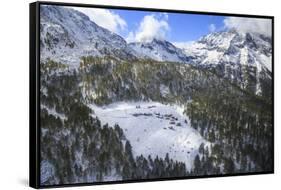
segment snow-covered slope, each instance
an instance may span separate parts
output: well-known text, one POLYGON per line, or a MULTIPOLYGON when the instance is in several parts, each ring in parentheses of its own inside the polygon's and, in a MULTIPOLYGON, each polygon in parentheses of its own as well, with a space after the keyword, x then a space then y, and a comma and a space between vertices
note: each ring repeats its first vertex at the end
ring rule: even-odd
POLYGON ((138 58, 147 59, 145 58, 153 59, 158 61, 189 62, 191 61, 189 56, 185 55, 183 51, 167 41, 154 39, 150 42, 142 43, 132 43, 128 44, 122 37, 102 27, 91 21, 89 17, 79 11, 69 8, 58 6, 41 6, 40 17, 41 29, 40 33, 41 47, 41 58, 43 61, 50 57, 53 60, 77 67, 79 64, 81 56, 103 56, 110 55, 122 59, 128 60, 138 58))
POLYGON ((195 58, 195 62, 200 65, 211 65, 224 64, 241 65, 245 65, 265 68, 271 72, 271 65, 272 49, 271 38, 262 35, 251 33, 239 33, 233 29, 229 31, 225 31, 212 33, 202 37, 197 41, 193 42, 186 46, 182 47, 187 55, 191 55, 195 58))
POLYGON ((43 64, 49 58, 54 61, 64 63, 71 67, 77 68, 80 64, 81 56, 87 56, 98 57, 111 56, 117 59, 135 61, 138 59, 150 59, 160 61, 181 62, 179 63, 191 64, 200 68, 209 69, 216 72, 219 76, 230 80, 241 87, 257 94, 263 94, 271 79, 272 51, 272 38, 254 33, 240 33, 234 30, 230 30, 211 33, 202 37, 197 41, 181 49, 169 42, 164 40, 154 39, 149 42, 137 42, 128 44, 122 37, 106 29, 99 26, 88 18, 89 17, 79 11, 69 8, 57 6, 42 6, 40 13, 40 36, 41 52, 40 57, 43 64))
POLYGON ((117 102, 107 106, 101 107, 90 105, 94 112, 94 117, 97 116, 101 121, 103 125, 107 123, 111 126, 118 124, 123 130, 127 139, 129 140, 132 146, 134 155, 137 156, 142 155, 146 157, 150 154, 154 159, 156 156, 164 158, 167 152, 173 160, 184 162, 188 170, 192 169, 193 165, 193 161, 198 152, 199 147, 203 142, 206 146, 210 145, 197 131, 191 128, 189 118, 183 114, 183 110, 180 106, 172 105, 166 105, 156 102, 117 102))
POLYGON ((265 69, 271 73, 271 67, 272 47, 271 38, 262 35, 251 33, 241 34, 234 30, 215 32, 202 37, 198 40, 185 47, 177 47, 171 43, 165 40, 154 39, 149 42, 136 42, 128 44, 122 37, 106 29, 99 26, 91 20, 84 14, 74 9, 58 6, 42 6, 40 13, 40 21, 41 25, 40 29, 41 51, 41 59, 44 60, 48 58, 75 66, 79 65, 81 56, 103 56, 110 55, 122 59, 128 60, 138 58, 146 59, 147 58, 159 61, 166 61, 179 62, 206 66, 222 64, 233 65, 246 65, 255 66, 260 70, 265 69))
POLYGON ((81 55, 82 56, 102 56, 109 55, 123 59, 130 59, 135 58, 133 50, 129 48, 125 40, 118 35, 113 33, 106 29, 99 26, 89 19, 89 17, 80 12, 73 9, 59 6, 49 6, 41 6, 40 13, 40 33, 41 59, 44 60, 50 58, 53 60, 75 66, 79 65, 81 55))
POLYGON ((138 42, 130 43, 129 46, 133 48, 138 54, 139 58, 148 58, 159 61, 167 61, 178 62, 191 63, 191 60, 189 56, 185 54, 182 50, 176 47, 171 43, 167 41, 163 40, 154 39, 150 42, 138 42))
POLYGON ((264 94, 266 90, 262 90, 269 84, 272 77, 272 38, 255 33, 240 33, 234 30, 229 30, 227 31, 215 32, 202 37, 197 41, 191 43, 183 47, 181 46, 187 55, 193 56, 194 65, 215 71, 218 75, 231 81, 239 85, 243 89, 248 89, 258 95, 264 94))

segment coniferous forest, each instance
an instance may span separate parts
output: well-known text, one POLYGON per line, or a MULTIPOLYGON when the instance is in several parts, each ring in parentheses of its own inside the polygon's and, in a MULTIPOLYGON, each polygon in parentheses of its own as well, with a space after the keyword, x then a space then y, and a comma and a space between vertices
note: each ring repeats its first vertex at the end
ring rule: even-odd
POLYGON ((263 98, 242 90, 230 82, 223 80, 214 74, 185 65, 168 63, 157 63, 152 61, 128 62, 119 62, 113 58, 88 58, 82 59, 79 71, 68 70, 67 66, 50 60, 41 66, 41 140, 42 148, 41 153, 43 166, 47 168, 42 175, 48 177, 44 184, 62 184, 114 180, 146 179, 191 176, 214 175, 242 173, 272 171, 272 126, 271 103, 263 98), (200 145, 198 152, 193 161, 193 167, 190 171, 186 169, 185 163, 180 162, 175 158, 170 157, 168 151, 164 158, 139 155, 133 155, 132 147, 123 130, 118 124, 111 126, 107 124, 103 125, 99 119, 87 105, 90 101, 100 106, 116 101, 127 100, 136 101, 149 99, 169 104, 175 101, 184 105, 184 112, 190 119, 192 127, 212 145, 208 146, 200 145), (159 90, 151 81, 161 82, 170 86, 171 94, 167 97, 161 97, 159 90), (89 95, 92 88, 101 93, 96 99, 89 95), (133 84, 136 86, 128 89, 121 86, 121 80, 129 85, 133 84), (137 66, 137 79, 132 72, 137 66), (177 71, 184 70, 182 75, 177 71), (109 98, 108 94, 115 94, 109 98), (63 71, 55 73, 58 69, 63 71))
POLYGON ((272 42, 271 36, 250 32, 242 33, 236 28, 227 29, 220 31, 211 32, 192 43, 188 49, 181 48, 161 38, 154 38, 147 42, 129 42, 113 32, 97 24, 79 10, 58 6, 45 5, 40 8, 40 166, 40 185, 45 186, 69 184, 132 180, 145 180, 210 176, 263 173, 273 172, 273 123, 272 42))

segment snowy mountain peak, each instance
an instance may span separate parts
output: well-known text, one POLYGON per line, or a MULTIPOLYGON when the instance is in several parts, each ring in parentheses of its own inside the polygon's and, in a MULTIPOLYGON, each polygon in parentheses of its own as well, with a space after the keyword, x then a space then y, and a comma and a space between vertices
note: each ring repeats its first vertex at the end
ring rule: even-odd
POLYGON ((104 56, 109 55, 123 59, 132 59, 136 58, 132 49, 128 47, 126 41, 118 35, 113 33, 106 29, 99 26, 88 18, 89 17, 82 13, 73 9, 59 6, 42 6, 40 13, 40 24, 41 29, 40 33, 41 45, 41 59, 52 58, 53 60, 68 64, 77 67, 80 62, 80 57, 85 56, 104 56))
POLYGON ((221 50, 221 51, 226 49, 229 47, 231 40, 238 34, 234 31, 228 31, 226 32, 216 32, 208 34, 200 38, 197 42, 197 43, 204 44, 210 49, 215 48, 217 48, 221 50))
POLYGON ((151 59, 159 61, 165 61, 178 62, 202 66, 223 65, 246 65, 258 67, 259 71, 264 70, 271 72, 272 42, 272 38, 255 33, 240 33, 235 30, 230 30, 211 33, 202 37, 198 40, 184 47, 177 47, 165 40, 153 39, 149 42, 137 42, 128 44, 122 37, 102 27, 91 21, 89 17, 79 11, 69 8, 58 6, 42 6, 40 13, 41 29, 40 33, 41 45, 41 58, 43 61, 48 58, 52 58, 53 60, 71 65, 75 67, 79 66, 81 56, 112 56, 121 59, 130 60, 139 58, 146 59, 151 59))
POLYGON ((270 71, 271 71, 271 56, 272 49, 271 38, 262 35, 250 33, 239 33, 233 29, 229 31, 224 31, 211 33, 207 35, 202 37, 197 41, 193 42, 186 46, 182 47, 185 53, 194 57, 194 61, 198 64, 203 66, 208 65, 206 66, 222 64, 237 65, 246 65, 250 66, 263 67, 270 71))
POLYGON ((136 51, 141 58, 148 58, 153 59, 159 61, 167 61, 178 62, 182 62, 186 63, 191 61, 191 58, 187 55, 179 48, 176 47, 171 43, 165 40, 153 39, 152 41, 148 42, 140 42, 130 43, 129 46, 136 51))

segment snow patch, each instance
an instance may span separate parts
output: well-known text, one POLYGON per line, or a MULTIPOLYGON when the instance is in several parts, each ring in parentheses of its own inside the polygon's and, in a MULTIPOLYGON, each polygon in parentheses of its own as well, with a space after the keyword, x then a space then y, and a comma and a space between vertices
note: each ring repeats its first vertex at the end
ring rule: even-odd
POLYGON ((248 49, 245 47, 241 49, 240 58, 240 63, 243 65, 247 65, 248 63, 248 49))
POLYGON ((210 143, 204 139, 198 132, 191 127, 189 118, 183 114, 183 107, 176 105, 167 105, 156 102, 117 102, 119 103, 114 103, 107 106, 99 107, 92 104, 88 106, 94 111, 93 117, 98 117, 103 125, 107 123, 111 126, 118 124, 124 131, 125 135, 130 142, 133 148, 133 154, 136 156, 143 155, 147 158, 150 154, 154 159, 156 156, 164 158, 167 152, 171 158, 174 160, 180 161, 185 163, 188 170, 190 170, 193 166, 193 161, 198 152, 199 146, 203 143, 209 147, 210 143))
POLYGON ((161 95, 165 97, 166 96, 169 94, 170 94, 170 90, 169 87, 168 87, 165 85, 161 84, 160 87, 160 91, 161 95))
POLYGON ((42 108, 43 108, 47 110, 48 114, 51 115, 56 116, 54 117, 59 118, 63 121, 67 119, 65 115, 66 114, 63 114, 56 112, 57 111, 53 108, 49 108, 46 106, 42 104, 40 105, 42 110, 42 108))
POLYGON ((51 178, 54 176, 55 170, 53 165, 49 162, 45 160, 43 160, 40 164, 40 169, 41 167, 40 172, 41 172, 40 175, 40 184, 44 184, 46 182, 51 178))

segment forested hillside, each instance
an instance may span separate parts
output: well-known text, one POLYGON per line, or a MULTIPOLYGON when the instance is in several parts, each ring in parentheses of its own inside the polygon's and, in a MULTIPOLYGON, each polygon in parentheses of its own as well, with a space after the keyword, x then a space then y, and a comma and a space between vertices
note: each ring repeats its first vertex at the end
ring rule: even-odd
POLYGON ((271 104, 263 98, 252 94, 238 87, 210 72, 187 65, 175 63, 140 60, 133 63, 126 61, 120 61, 109 57, 105 58, 83 57, 78 71, 69 70, 66 65, 49 60, 41 66, 41 124, 42 164, 42 184, 74 183, 109 180, 138 179, 177 176, 254 172, 271 170, 272 138, 272 125, 271 104), (212 146, 205 146, 201 144, 198 155, 194 159, 194 168, 188 171, 183 163, 178 162, 176 158, 169 158, 168 152, 165 158, 153 158, 132 154, 132 148, 121 127, 117 124, 113 126, 101 125, 99 118, 93 117, 94 112, 87 106, 92 103, 102 107, 116 101, 141 101, 156 101, 166 104, 175 104, 184 105, 184 114, 190 118, 192 128, 196 129, 204 138, 210 142, 212 146))

